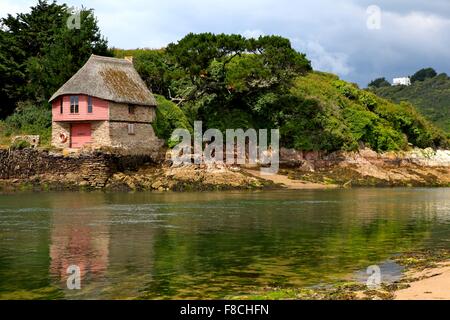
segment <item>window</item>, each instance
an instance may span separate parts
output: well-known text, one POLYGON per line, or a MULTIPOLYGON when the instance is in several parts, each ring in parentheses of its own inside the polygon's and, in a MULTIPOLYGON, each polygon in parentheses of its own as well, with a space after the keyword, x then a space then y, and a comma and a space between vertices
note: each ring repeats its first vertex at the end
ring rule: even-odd
POLYGON ((60 114, 63 114, 63 98, 61 98, 60 103, 60 114))
POLYGON ((71 96, 70 99, 70 113, 75 113, 75 114, 79 113, 79 97, 77 96, 71 96))
POLYGON ((88 98, 88 113, 92 113, 93 111, 92 97, 90 95, 88 98))
POLYGON ((128 134, 130 135, 134 135, 135 133, 135 127, 134 123, 130 123, 129 125, 128 123, 128 134))
POLYGON ((134 114, 135 112, 135 106, 131 105, 130 106, 129 104, 128 109, 129 114, 134 114))

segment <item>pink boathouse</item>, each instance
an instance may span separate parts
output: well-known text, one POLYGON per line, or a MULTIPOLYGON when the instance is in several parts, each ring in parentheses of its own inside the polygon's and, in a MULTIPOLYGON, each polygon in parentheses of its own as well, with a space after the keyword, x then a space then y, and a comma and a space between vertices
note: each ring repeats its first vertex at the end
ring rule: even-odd
POLYGON ((138 150, 153 149, 158 140, 153 130, 152 123, 155 119, 156 100, 128 59, 119 59, 92 55, 85 65, 51 97, 50 101, 52 105, 52 145, 58 148, 94 148, 109 147, 132 150, 138 150))

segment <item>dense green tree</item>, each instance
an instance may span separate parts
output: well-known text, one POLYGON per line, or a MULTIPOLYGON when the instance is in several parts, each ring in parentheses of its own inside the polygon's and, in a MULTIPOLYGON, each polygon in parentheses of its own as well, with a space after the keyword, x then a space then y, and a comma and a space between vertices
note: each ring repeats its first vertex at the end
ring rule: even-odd
POLYGON ((134 57, 134 66, 153 93, 169 96, 169 91, 171 79, 171 66, 168 55, 165 52, 165 50, 144 50, 136 53, 134 57))
POLYGON ((242 90, 245 86, 248 91, 259 91, 286 84, 296 75, 311 70, 311 66, 304 54, 300 54, 292 48, 289 40, 278 36, 262 36, 257 39, 247 39, 239 35, 214 34, 210 33, 196 34, 190 33, 176 44, 170 44, 167 48, 168 54, 172 56, 177 64, 186 72, 194 89, 187 92, 189 94, 182 97, 188 100, 195 99, 205 94, 215 94, 220 96, 231 95, 235 90, 234 83, 229 81, 230 79, 238 81, 242 90), (234 77, 228 75, 234 72, 234 77))
POLYGON ((378 78, 370 82, 368 85, 369 89, 371 87, 377 88, 384 87, 388 87, 392 85, 384 78, 386 77, 381 77, 383 78, 378 78))
POLYGON ((412 83, 418 81, 423 81, 426 79, 430 78, 434 78, 437 74, 437 72, 432 68, 425 68, 418 71, 411 77, 411 81, 412 83))
POLYGON ((0 20, 0 70, 4 71, 0 77, 0 95, 2 99, 1 116, 11 114, 19 101, 29 101, 41 105, 46 102, 52 93, 73 75, 73 73, 83 65, 92 53, 103 55, 109 54, 106 40, 102 37, 92 10, 82 9, 80 13, 80 28, 68 28, 67 23, 71 13, 66 4, 59 4, 43 0, 39 0, 29 13, 20 13, 15 16, 10 15, 0 20))
POLYGON ((167 47, 167 53, 177 68, 183 70, 185 77, 178 77, 176 81, 171 82, 172 93, 182 102, 187 112, 206 122, 207 127, 231 128, 240 126, 245 118, 255 127, 262 125, 266 127, 274 126, 272 113, 276 113, 281 97, 287 94, 294 78, 311 70, 311 65, 304 55, 293 49, 289 40, 278 36, 262 36, 257 39, 247 39, 239 35, 233 35, 204 33, 202 34, 189 34, 178 42, 167 47), (270 114, 267 107, 276 105, 270 114))

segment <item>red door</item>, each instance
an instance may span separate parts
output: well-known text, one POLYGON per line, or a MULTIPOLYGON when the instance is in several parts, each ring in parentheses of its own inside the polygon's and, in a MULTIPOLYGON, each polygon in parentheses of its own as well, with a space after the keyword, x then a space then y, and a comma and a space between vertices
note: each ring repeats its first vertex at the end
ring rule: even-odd
POLYGON ((90 142, 91 140, 91 124, 89 123, 81 123, 75 124, 75 123, 71 125, 71 147, 74 148, 80 148, 85 144, 90 142))

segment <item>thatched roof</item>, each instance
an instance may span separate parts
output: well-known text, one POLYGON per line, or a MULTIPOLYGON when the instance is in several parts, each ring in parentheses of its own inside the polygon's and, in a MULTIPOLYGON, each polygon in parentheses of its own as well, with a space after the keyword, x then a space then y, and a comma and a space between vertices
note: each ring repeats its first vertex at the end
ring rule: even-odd
POLYGON ((83 67, 69 80, 51 97, 50 102, 63 95, 68 95, 83 94, 119 103, 142 105, 151 106, 156 106, 156 100, 134 68, 132 63, 128 60, 92 55, 83 67))

